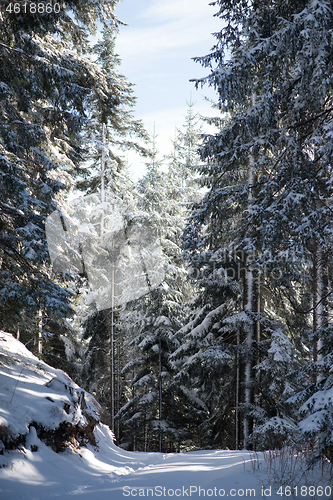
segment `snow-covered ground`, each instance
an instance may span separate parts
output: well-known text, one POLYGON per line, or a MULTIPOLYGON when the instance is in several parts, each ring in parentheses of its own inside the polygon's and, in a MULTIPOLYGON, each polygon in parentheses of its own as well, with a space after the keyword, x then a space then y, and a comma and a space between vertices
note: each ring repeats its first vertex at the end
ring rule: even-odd
POLYGON ((303 465, 299 458, 290 459, 295 470, 289 477, 284 469, 285 456, 281 459, 266 461, 263 454, 256 455, 246 451, 205 451, 177 454, 146 453, 125 451, 114 444, 110 430, 102 424, 97 424, 94 430, 95 444, 69 448, 59 454, 38 439, 33 423, 52 430, 64 422, 72 422, 83 428, 91 417, 96 418, 98 407, 93 398, 80 388, 62 371, 53 369, 33 356, 25 347, 8 334, 0 332, 0 452, 0 488, 0 500, 47 500, 51 499, 114 500, 137 497, 168 498, 243 497, 285 499, 292 493, 295 498, 332 498, 333 486, 326 470, 323 478, 319 470, 301 476, 303 465), (14 437, 27 436, 15 451, 1 450, 5 431, 14 437))

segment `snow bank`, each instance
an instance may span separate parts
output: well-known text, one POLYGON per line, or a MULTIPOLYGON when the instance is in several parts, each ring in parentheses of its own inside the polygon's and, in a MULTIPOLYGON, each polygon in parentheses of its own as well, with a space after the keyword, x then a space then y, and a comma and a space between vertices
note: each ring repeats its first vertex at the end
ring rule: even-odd
POLYGON ((39 434, 51 439, 56 437, 50 431, 61 430, 57 437, 58 440, 65 439, 71 434, 75 437, 74 429, 88 432, 86 439, 92 438, 91 433, 94 427, 99 420, 99 406, 95 399, 88 393, 75 384, 65 372, 51 367, 36 357, 10 334, 0 331, 0 446, 12 447, 16 444, 24 442, 24 438, 28 433, 32 424, 37 430, 39 434))
MULTIPOLYGON (((39 360, 19 342, 9 334, 0 331, 0 420, 1 438, 7 443, 0 443, 0 500, 50 500, 54 499, 111 500, 138 497, 167 498, 174 497, 198 499, 204 497, 262 498, 267 496, 272 500, 280 500, 290 495, 288 487, 297 487, 301 499, 310 498, 301 489, 302 463, 297 463, 297 474, 287 480, 283 456, 266 463, 263 454, 254 454, 247 451, 215 450, 173 454, 129 452, 117 447, 110 429, 97 421, 99 408, 95 400, 71 380, 63 371, 54 369, 39 360), (51 433, 56 429, 65 429, 69 427, 77 429, 90 430, 91 435, 83 447, 81 442, 76 446, 71 442, 69 447, 64 447, 62 452, 57 453, 40 438, 57 435, 51 433), (10 438, 15 449, 9 450, 10 438)), ((306 492, 310 494, 310 485, 315 485, 317 497, 329 499, 333 490, 330 479, 325 481, 321 474, 306 474, 306 492)))

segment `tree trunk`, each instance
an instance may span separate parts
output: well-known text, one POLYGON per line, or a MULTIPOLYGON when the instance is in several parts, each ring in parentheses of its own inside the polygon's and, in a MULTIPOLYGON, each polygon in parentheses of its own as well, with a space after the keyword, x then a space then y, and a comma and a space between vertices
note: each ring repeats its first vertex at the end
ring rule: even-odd
MULTIPOLYGON (((252 394, 253 390, 252 385, 252 380, 253 362, 251 353, 255 326, 249 325, 247 331, 246 337, 247 355, 245 366, 244 380, 245 384, 244 400, 245 404, 250 405, 253 401, 252 394)), ((255 293, 255 287, 253 273, 252 269, 248 269, 246 279, 246 294, 247 300, 245 306, 245 311, 250 313, 254 311, 253 305, 255 293)), ((244 439, 243 441, 244 449, 247 449, 248 443, 248 438, 252 430, 252 421, 249 417, 245 416, 243 420, 243 435, 244 439)))
POLYGON ((162 430, 161 426, 162 416, 162 377, 161 375, 162 371, 161 350, 161 340, 159 340, 159 452, 162 452, 162 430))
POLYGON ((235 400, 236 398, 235 405, 235 449, 238 450, 239 446, 239 396, 240 376, 239 355, 240 335, 239 328, 237 331, 237 341, 236 362, 236 393, 235 400))
MULTIPOLYGON (((250 324, 247 330, 246 335, 247 357, 245 367, 245 387, 244 402, 248 405, 253 402, 252 391, 253 393, 252 382, 253 361, 251 353, 253 341, 256 334, 256 324, 253 328, 250 324)), ((244 310, 249 313, 256 312, 255 287, 255 282, 251 265, 247 260, 246 265, 245 292, 246 296, 244 310)), ((248 186, 249 184, 248 201, 248 209, 251 210, 251 205, 253 198, 253 188, 255 175, 253 165, 254 161, 251 154, 249 161, 248 186)), ((252 431, 253 422, 249 417, 245 416, 243 420, 243 445, 244 449, 247 449, 249 436, 252 431)), ((256 97, 254 93, 252 97, 252 104, 254 107, 256 97)), ((254 232, 252 226, 250 229, 250 233, 254 232)))
MULTIPOLYGON (((315 242, 314 246, 313 267, 314 286, 313 295, 313 332, 321 331, 328 323, 327 293, 328 287, 328 273, 326 259, 321 245, 315 242)), ((322 339, 319 338, 313 349, 313 357, 315 362, 320 360, 322 358, 320 351, 322 347, 322 339)), ((317 381, 321 378, 321 374, 317 374, 317 381)))
POLYGON ((38 342, 37 349, 39 358, 42 354, 43 345, 42 347, 43 332, 43 314, 41 309, 39 309, 39 313, 38 330, 38 342))
POLYGON ((148 446, 148 428, 146 420, 146 413, 145 411, 144 426, 144 451, 147 452, 148 446))
POLYGON ((115 386, 114 381, 115 383, 114 376, 114 311, 112 306, 111 310, 110 333, 110 426, 112 431, 114 432, 114 428, 115 402, 115 386))

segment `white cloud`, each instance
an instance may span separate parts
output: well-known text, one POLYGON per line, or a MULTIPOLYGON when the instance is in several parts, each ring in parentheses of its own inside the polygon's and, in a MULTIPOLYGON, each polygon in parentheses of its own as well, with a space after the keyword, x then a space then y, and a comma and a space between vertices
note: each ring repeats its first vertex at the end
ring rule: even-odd
POLYGON ((170 0, 167 2, 159 0, 152 0, 148 8, 147 7, 141 16, 151 20, 155 23, 161 21, 173 20, 180 19, 184 20, 185 19, 202 18, 203 15, 206 15, 208 10, 210 10, 210 14, 213 15, 213 9, 204 0, 170 0))
POLYGON ((194 46, 192 47, 203 46, 203 54, 207 51, 213 43, 212 32, 219 30, 221 21, 213 17, 214 9, 202 0, 172 0, 167 2, 159 0, 151 0, 149 4, 143 11, 139 12, 140 23, 134 27, 129 26, 121 30, 121 34, 118 39, 117 46, 122 57, 129 57, 134 60, 139 56, 141 60, 156 55, 160 56, 173 51, 178 51, 185 47, 194 46))

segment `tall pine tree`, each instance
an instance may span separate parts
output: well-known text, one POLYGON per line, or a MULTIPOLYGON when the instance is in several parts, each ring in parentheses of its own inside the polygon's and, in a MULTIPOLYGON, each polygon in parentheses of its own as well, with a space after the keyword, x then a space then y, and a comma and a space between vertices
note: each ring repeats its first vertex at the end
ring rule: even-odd
POLYGON ((3 2, 1 8, 0 25, 2 37, 0 45, 2 63, 0 73, 1 218, 0 254, 1 280, 1 327, 14 332, 19 328, 29 339, 28 324, 35 335, 40 335, 50 316, 57 317, 71 314, 70 294, 58 284, 56 276, 51 275, 45 235, 45 218, 57 208, 56 198, 61 190, 71 185, 73 179, 80 171, 79 165, 84 157, 84 142, 83 133, 92 114, 92 104, 103 108, 106 118, 113 116, 115 103, 112 97, 115 89, 103 68, 92 62, 88 55, 89 49, 88 36, 96 32, 98 20, 105 25, 114 26, 117 21, 113 13, 116 2, 106 0, 97 4, 87 0, 82 2, 70 1, 49 13, 49 4, 43 1, 37 10, 31 2, 26 2, 24 13, 18 14, 10 1, 3 2))
MULTIPOLYGON (((296 367, 285 335, 298 346, 304 342, 308 328, 304 306, 311 297, 316 338, 324 334, 327 323, 328 258, 331 246, 330 201, 331 142, 332 34, 332 9, 328 1, 277 2, 263 1, 250 3, 234 0, 219 0, 214 3, 225 26, 216 36, 216 44, 209 55, 196 60, 212 71, 196 85, 209 84, 217 90, 219 107, 225 114, 225 124, 219 133, 207 137, 200 154, 209 164, 200 172, 209 191, 189 222, 185 235, 185 245, 190 260, 200 279, 201 292, 198 312, 186 329, 187 349, 200 337, 200 343, 193 349, 197 357, 205 356, 205 349, 210 349, 212 361, 223 351, 228 373, 219 373, 220 393, 215 411, 216 418, 232 418, 233 407, 236 448, 241 440, 246 447, 253 419, 258 424, 281 416, 281 400, 272 398, 270 410, 264 403, 265 394, 274 392, 263 369, 278 344, 284 347, 285 374, 296 367), (245 413, 243 429, 238 429, 238 403, 245 413), (299 319, 303 311, 303 322, 292 325, 287 321, 291 311, 299 319), (254 383, 256 363, 258 375, 256 389, 254 383), (280 303, 278 314, 273 308, 280 303), (281 295, 286 304, 281 308, 281 295)), ((197 376, 197 391, 206 396, 201 362, 194 371, 197 376)), ((285 402, 291 390, 291 385, 282 375, 280 393, 285 402)), ((313 349, 313 358, 320 366, 323 344, 317 342, 313 349)), ((283 423, 290 428, 287 409, 283 423)), ((327 380, 322 369, 318 382, 327 380)), ((215 443, 224 446, 228 442, 221 439, 215 443)), ((270 378, 278 368, 272 365, 270 378)))

